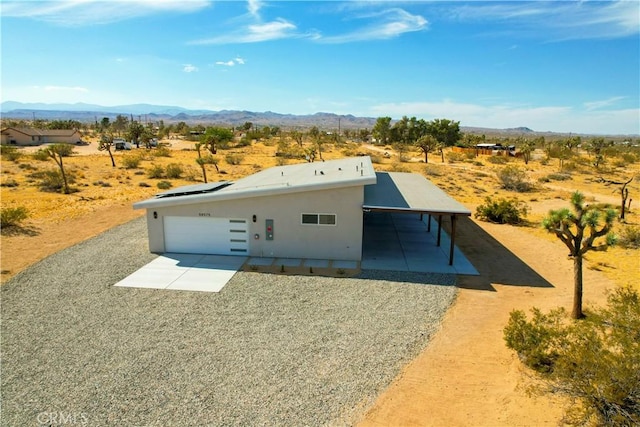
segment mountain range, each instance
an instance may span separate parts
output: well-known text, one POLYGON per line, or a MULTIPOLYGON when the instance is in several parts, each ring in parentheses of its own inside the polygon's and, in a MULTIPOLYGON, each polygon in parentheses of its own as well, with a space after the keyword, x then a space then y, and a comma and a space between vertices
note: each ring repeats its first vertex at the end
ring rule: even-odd
MULTIPOLYGON (((0 110, 3 118, 30 120, 34 119, 59 120, 76 120, 82 122, 95 122, 107 116, 111 121, 118 115, 125 115, 140 121, 162 121, 169 123, 182 121, 190 125, 201 124, 226 125, 238 126, 249 122, 261 126, 277 126, 289 128, 309 128, 313 126, 323 129, 370 129, 375 125, 377 118, 369 117, 360 117, 321 112, 305 115, 285 114, 268 111, 260 112, 233 110, 192 110, 176 106, 167 106, 147 104, 137 104, 114 106, 105 106, 83 103, 66 104, 62 103, 53 104, 43 103, 24 103, 12 101, 5 101, 0 106, 0 110)), ((479 134, 495 134, 508 136, 528 134, 545 135, 560 135, 552 132, 536 132, 525 126, 515 128, 499 129, 460 126, 463 132, 479 134)))

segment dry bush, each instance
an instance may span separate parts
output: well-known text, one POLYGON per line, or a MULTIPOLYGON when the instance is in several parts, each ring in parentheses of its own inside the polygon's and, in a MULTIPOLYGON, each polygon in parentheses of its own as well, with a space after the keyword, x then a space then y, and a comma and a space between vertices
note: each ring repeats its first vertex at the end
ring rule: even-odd
POLYGON ((164 177, 164 168, 160 165, 153 164, 147 171, 147 176, 152 179, 159 179, 164 177))
POLYGON ((170 189, 172 187, 172 183, 168 181, 162 180, 164 181, 159 181, 157 184, 157 188, 159 189, 166 190, 170 189))
POLYGON ((155 157, 171 157, 171 150, 168 148, 164 146, 160 146, 155 149, 149 152, 155 157))
POLYGON ((166 166, 166 168, 165 173, 167 178, 172 179, 180 179, 183 173, 183 168, 180 164, 176 163, 171 163, 166 166))
POLYGON ((10 227, 19 225, 23 221, 28 218, 28 211, 25 207, 19 206, 21 207, 15 207, 3 208, 0 212, 0 228, 10 227))
POLYGON ((139 167, 141 161, 141 157, 138 155, 130 154, 132 155, 127 155, 123 156, 122 161, 121 159, 122 164, 125 169, 135 169, 139 167))
POLYGON ((228 164, 233 165, 240 165, 244 159, 244 155, 243 155, 239 153, 230 153, 225 156, 225 160, 228 164))
POLYGON ((487 160, 489 163, 496 164, 505 164, 509 162, 509 158, 505 156, 497 155, 491 155, 493 156, 488 156, 487 160))
POLYGON ((485 221, 501 224, 519 224, 523 222, 528 212, 528 206, 523 202, 516 199, 505 199, 503 198, 495 200, 490 197, 487 197, 484 204, 478 206, 475 213, 475 217, 485 221))
POLYGON ((3 159, 14 162, 18 161, 22 155, 22 154, 16 147, 12 146, 5 145, 1 145, 0 148, 0 153, 3 159))
POLYGON ((399 163, 393 163, 390 168, 390 171, 395 172, 410 172, 409 168, 399 163))
POLYGON ((527 179, 526 172, 515 165, 510 165, 503 168, 497 172, 497 176, 503 188, 507 190, 519 192, 526 192, 532 190, 532 185, 527 179))
POLYGON ((465 160, 465 155, 462 153, 451 151, 446 154, 446 158, 449 163, 461 162, 465 160))
POLYGON ((622 247, 628 249, 636 249, 640 248, 640 227, 628 226, 624 227, 619 236, 618 240, 618 244, 622 247))

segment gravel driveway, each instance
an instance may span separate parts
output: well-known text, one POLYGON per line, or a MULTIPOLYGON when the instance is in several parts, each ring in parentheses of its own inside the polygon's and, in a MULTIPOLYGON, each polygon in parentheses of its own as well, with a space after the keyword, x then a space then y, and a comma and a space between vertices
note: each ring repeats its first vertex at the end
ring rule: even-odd
POLYGON ((275 275, 239 271, 220 294, 121 288, 111 286, 156 257, 148 253, 145 222, 143 217, 56 254, 25 270, 1 287, 1 425, 22 426, 45 424, 114 425, 202 426, 207 425, 340 425, 354 422, 409 361, 422 350, 455 296, 454 276, 366 271, 358 279, 275 275))

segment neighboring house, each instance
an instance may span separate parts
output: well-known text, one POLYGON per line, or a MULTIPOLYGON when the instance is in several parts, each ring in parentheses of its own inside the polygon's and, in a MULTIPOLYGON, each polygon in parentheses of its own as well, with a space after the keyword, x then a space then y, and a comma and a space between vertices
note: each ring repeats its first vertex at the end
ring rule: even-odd
POLYGON ((1 130, 1 143, 7 145, 30 146, 55 143, 64 143, 77 144, 82 143, 82 134, 77 130, 52 130, 25 128, 16 128, 10 127, 1 130))
POLYGON ((151 199, 135 203, 133 209, 146 209, 150 252, 159 253, 165 252, 240 255, 270 257, 348 260, 362 260, 363 215, 368 212, 388 212, 418 214, 451 215, 453 224, 458 215, 471 215, 469 211, 419 174, 374 172, 370 157, 357 157, 323 162, 305 163, 270 168, 236 181, 186 186, 162 193, 151 199))

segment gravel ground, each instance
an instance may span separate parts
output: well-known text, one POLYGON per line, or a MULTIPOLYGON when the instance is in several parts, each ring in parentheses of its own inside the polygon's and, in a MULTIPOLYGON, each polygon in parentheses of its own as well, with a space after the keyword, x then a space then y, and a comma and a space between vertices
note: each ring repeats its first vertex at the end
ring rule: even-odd
POLYGON ((455 296, 453 276, 366 271, 358 278, 338 278, 274 275, 239 271, 219 294, 124 288, 111 286, 156 257, 148 253, 144 217, 56 254, 25 270, 1 287, 1 425, 22 426, 45 424, 184 426, 193 425, 342 425, 354 422, 409 361, 422 350, 455 296))

